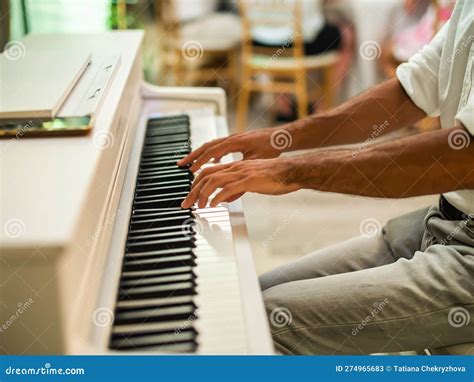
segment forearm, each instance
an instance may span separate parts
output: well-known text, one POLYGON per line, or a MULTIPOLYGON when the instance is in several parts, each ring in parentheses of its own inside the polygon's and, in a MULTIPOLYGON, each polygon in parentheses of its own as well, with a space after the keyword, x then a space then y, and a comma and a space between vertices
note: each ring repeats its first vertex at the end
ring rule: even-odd
POLYGON ((283 126, 290 132, 292 139, 292 145, 285 151, 322 147, 361 142, 371 137, 377 128, 377 135, 384 134, 415 122, 425 116, 424 112, 417 107, 406 94, 397 79, 391 79, 355 97, 341 105, 324 113, 313 115, 283 126))
MULTIPOLYGON (((454 150, 449 143, 449 134, 456 133, 454 128, 435 131, 393 141, 356 152, 349 150, 326 151, 321 153, 287 159, 291 162, 288 179, 288 184, 297 184, 299 188, 305 188, 331 192, 377 197, 397 198, 440 193, 461 189, 474 189, 474 143, 460 150, 454 150)), ((467 134, 462 128, 458 128, 460 132, 467 134)))

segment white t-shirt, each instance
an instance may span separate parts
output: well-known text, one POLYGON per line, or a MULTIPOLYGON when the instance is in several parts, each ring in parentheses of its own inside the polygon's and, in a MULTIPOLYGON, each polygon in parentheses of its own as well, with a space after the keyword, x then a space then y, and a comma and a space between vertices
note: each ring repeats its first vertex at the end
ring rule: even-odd
MULTIPOLYGON (((429 44, 403 64, 398 67, 396 73, 401 84, 414 103, 430 116, 440 116, 442 128, 451 128, 461 123, 467 131, 450 135, 448 141, 453 150, 461 150, 466 148, 470 141, 474 144, 474 39, 474 0, 458 0, 451 18, 441 29, 429 44)), ((458 209, 468 214, 474 213, 474 190, 462 190, 444 194, 445 198, 458 209)))

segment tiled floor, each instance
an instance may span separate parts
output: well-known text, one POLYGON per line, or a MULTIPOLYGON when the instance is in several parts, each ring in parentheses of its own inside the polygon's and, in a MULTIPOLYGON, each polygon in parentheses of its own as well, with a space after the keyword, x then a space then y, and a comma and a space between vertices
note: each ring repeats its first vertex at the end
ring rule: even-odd
MULTIPOLYGON (((383 226, 388 219, 437 202, 437 196, 430 196, 398 200, 390 199, 380 199, 357 197, 325 193, 308 190, 302 190, 294 193, 282 196, 265 196, 254 194, 245 195, 243 201, 246 220, 257 270, 259 274, 271 269, 276 266, 316 250, 355 236, 360 235, 361 223, 366 219, 376 219, 371 221, 376 225, 383 226)), ((268 126, 267 113, 262 113, 264 109, 254 109, 249 118, 254 129, 268 126)), ((229 118, 230 126, 233 126, 234 116, 230 111, 229 118)))

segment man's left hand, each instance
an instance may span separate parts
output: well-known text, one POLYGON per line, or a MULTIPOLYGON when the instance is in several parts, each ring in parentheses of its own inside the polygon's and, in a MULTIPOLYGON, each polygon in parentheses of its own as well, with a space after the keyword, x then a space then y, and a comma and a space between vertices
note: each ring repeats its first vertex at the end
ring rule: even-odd
POLYGON ((214 207, 221 202, 230 202, 235 200, 241 196, 246 192, 253 192, 271 195, 280 195, 295 191, 301 188, 296 184, 290 184, 288 180, 292 170, 293 164, 291 158, 282 158, 278 159, 240 161, 228 164, 220 165, 204 168, 196 178, 189 194, 182 204, 181 208, 189 208, 197 201, 199 208, 204 208, 207 204, 209 198, 217 189, 221 189, 219 193, 211 200, 210 206, 214 207))

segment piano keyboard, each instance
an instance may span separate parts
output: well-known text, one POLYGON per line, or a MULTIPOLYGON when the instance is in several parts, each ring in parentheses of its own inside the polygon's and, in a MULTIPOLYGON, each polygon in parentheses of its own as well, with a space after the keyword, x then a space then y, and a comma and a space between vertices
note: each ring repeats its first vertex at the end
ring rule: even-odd
POLYGON ((198 317, 195 299, 197 282, 195 270, 196 256, 193 250, 196 246, 196 221, 191 209, 183 210, 180 206, 190 189, 193 176, 187 168, 179 168, 175 163, 190 152, 190 131, 188 116, 174 116, 148 120, 137 179, 126 245, 109 348, 120 351, 184 352, 191 353, 196 351, 198 333, 193 323, 198 317))

